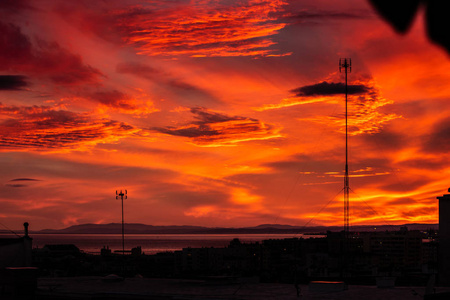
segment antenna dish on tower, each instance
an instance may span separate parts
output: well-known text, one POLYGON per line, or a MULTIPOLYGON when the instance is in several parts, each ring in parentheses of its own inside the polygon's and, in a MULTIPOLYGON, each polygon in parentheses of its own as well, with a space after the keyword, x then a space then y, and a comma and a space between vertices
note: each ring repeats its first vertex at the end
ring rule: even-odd
POLYGON ((351 58, 340 58, 339 63, 339 70, 341 74, 342 72, 342 68, 346 69, 345 70, 345 73, 351 73, 351 58))

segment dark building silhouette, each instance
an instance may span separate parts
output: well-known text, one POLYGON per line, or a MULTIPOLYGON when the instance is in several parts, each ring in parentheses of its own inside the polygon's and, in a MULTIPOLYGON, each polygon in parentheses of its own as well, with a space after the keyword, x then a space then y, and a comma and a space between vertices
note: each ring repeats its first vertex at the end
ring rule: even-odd
POLYGON ((0 268, 11 267, 31 267, 32 257, 32 238, 29 237, 28 232, 28 223, 24 223, 25 233, 23 237, 11 238, 4 238, 0 239, 0 268))
POLYGON ((32 238, 29 237, 28 232, 28 223, 24 223, 25 234, 21 237, 13 238, 4 238, 0 239, 0 299, 33 299, 37 284, 37 269, 32 266, 32 238))
POLYGON ((438 238, 439 244, 438 258, 439 264, 439 284, 447 286, 450 286, 450 194, 445 194, 442 196, 436 198, 439 200, 439 240, 438 238))
POLYGON ((43 251, 47 252, 51 256, 58 257, 56 256, 61 257, 70 255, 75 256, 79 256, 81 253, 80 249, 75 245, 73 244, 48 244, 43 247, 43 251))

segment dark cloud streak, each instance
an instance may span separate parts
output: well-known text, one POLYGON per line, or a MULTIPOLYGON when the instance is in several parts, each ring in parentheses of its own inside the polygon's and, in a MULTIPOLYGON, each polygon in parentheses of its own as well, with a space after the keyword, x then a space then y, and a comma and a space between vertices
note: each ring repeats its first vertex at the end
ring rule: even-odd
POLYGON ((30 185, 26 184, 20 182, 33 182, 41 181, 41 180, 30 178, 16 178, 9 181, 10 182, 18 182, 20 183, 8 183, 4 185, 6 186, 16 188, 28 187, 30 185))
MULTIPOLYGON (((292 90, 289 92, 295 93, 295 96, 329 96, 339 94, 345 94, 345 84, 341 83, 329 83, 325 81, 317 84, 300 87, 292 90)), ((349 84, 347 90, 349 94, 361 94, 368 93, 371 89, 364 85, 358 84, 360 85, 353 85, 349 84)))
POLYGON ((304 10, 306 11, 301 11, 297 13, 290 13, 289 18, 299 19, 300 21, 310 19, 342 19, 346 20, 357 19, 365 19, 373 17, 374 15, 373 13, 367 10, 359 11, 344 12, 336 11, 314 10, 304 10))
POLYGON ((18 188, 27 187, 29 185, 19 184, 7 184, 5 185, 9 187, 18 188))
POLYGON ((237 116, 230 116, 208 110, 202 107, 195 107, 190 110, 195 120, 187 124, 176 127, 171 126, 165 127, 155 127, 150 129, 162 133, 177 136, 191 137, 196 144, 215 144, 220 143, 224 144, 231 143, 238 141, 257 139, 263 137, 269 137, 276 134, 277 130, 274 126, 265 124, 256 119, 237 116))
POLYGON ((25 181, 39 181, 41 180, 30 178, 18 178, 10 180, 10 182, 25 181))
POLYGON ((425 152, 440 153, 450 153, 450 118, 446 118, 448 119, 443 120, 436 124, 432 130, 431 134, 424 138, 424 142, 422 147, 425 152))
POLYGON ((107 90, 103 91, 98 91, 87 96, 90 99, 96 101, 107 106, 112 107, 126 109, 130 110, 137 109, 136 105, 130 101, 131 97, 128 95, 121 92, 117 90, 107 90))
POLYGON ((102 75, 100 71, 84 63, 81 57, 60 46, 58 43, 38 40, 33 44, 28 36, 23 33, 20 27, 13 24, 0 21, 0 70, 14 71, 29 75, 47 78, 56 84, 65 85, 69 85, 91 83, 96 83, 102 75))
POLYGON ((22 75, 0 75, 0 90, 21 90, 27 86, 28 86, 28 82, 26 81, 26 77, 22 75))

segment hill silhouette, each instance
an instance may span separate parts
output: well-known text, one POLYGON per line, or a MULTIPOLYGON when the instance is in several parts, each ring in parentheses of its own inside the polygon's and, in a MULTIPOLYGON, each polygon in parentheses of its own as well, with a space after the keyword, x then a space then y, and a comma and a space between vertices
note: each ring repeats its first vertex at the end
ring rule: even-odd
MULTIPOLYGON (((179 225, 159 226, 136 223, 129 223, 125 225, 125 233, 128 234, 292 234, 310 234, 325 233, 328 231, 341 231, 343 226, 312 226, 308 227, 277 224, 263 224, 252 227, 231 228, 223 227, 208 227, 185 225, 179 225)), ((121 234, 121 223, 110 223, 108 224, 83 224, 71 226, 63 229, 46 229, 38 231, 32 233, 47 234, 121 234)), ((438 224, 413 224, 393 225, 357 225, 351 227, 351 231, 393 231, 398 230, 405 225, 410 230, 417 230, 438 229, 438 224)))

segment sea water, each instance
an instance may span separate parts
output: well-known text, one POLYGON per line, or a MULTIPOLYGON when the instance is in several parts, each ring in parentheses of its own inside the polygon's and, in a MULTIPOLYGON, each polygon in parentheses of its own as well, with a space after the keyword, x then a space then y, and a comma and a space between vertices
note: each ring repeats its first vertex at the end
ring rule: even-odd
MULTIPOLYGON (((140 246, 142 250, 145 254, 153 254, 161 252, 170 252, 180 250, 189 247, 195 248, 204 247, 225 247, 229 245, 230 241, 236 238, 243 243, 250 243, 261 242, 269 239, 302 238, 308 238, 308 235, 304 236, 301 234, 125 234, 125 250, 131 250, 132 248, 140 246)), ((29 234, 32 239, 33 248, 41 248, 48 244, 74 244, 81 250, 87 253, 99 254, 102 248, 107 247, 113 251, 122 249, 122 234, 29 234)), ((315 237, 323 237, 321 236, 312 236, 315 237)))

